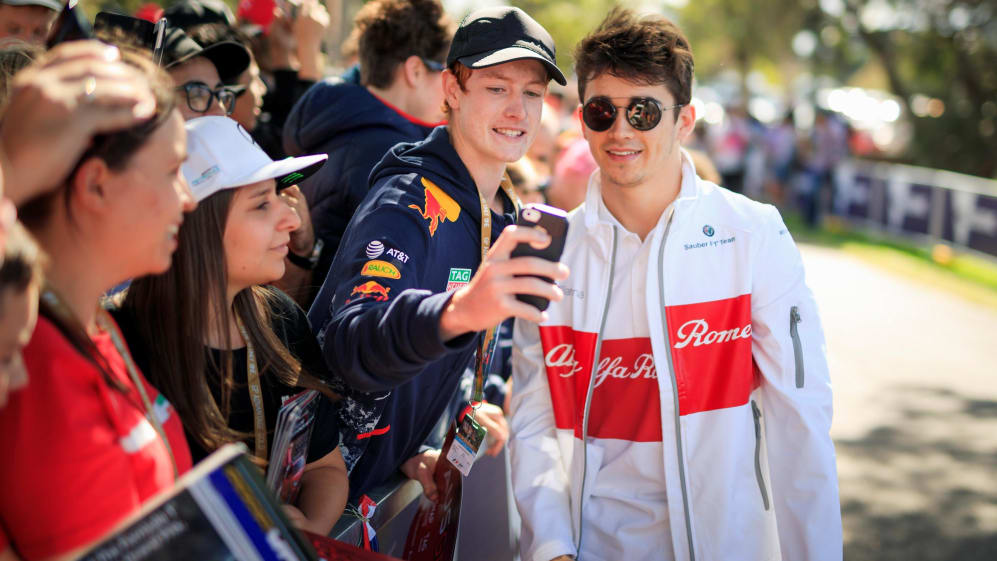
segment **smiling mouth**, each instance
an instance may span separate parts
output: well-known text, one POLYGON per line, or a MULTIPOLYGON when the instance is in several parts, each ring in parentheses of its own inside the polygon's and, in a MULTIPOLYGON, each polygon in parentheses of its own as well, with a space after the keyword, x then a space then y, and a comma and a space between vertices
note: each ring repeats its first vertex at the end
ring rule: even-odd
POLYGON ((607 153, 613 156, 618 156, 622 157, 634 155, 638 154, 642 152, 641 150, 606 150, 607 153))
POLYGON ((525 131, 513 129, 503 128, 493 128, 492 130, 498 134, 511 138, 517 138, 523 136, 525 133, 525 131))

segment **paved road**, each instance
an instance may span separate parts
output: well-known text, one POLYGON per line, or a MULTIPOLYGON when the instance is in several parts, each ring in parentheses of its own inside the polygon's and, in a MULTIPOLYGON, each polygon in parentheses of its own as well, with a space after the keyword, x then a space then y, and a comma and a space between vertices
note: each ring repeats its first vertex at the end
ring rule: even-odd
POLYGON ((955 296, 873 266, 835 250, 813 246, 802 246, 809 282, 819 303, 827 337, 835 397, 835 415, 832 431, 837 447, 844 524, 846 561, 997 561, 997 314, 955 296))

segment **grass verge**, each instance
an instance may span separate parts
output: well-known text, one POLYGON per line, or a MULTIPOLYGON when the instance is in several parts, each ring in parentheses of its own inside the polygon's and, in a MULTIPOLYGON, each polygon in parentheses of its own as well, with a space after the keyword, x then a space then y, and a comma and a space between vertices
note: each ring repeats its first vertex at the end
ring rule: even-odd
POLYGON ((828 219, 824 228, 810 230, 797 215, 786 213, 784 218, 788 227, 798 242, 837 248, 870 263, 887 269, 901 276, 922 282, 956 294, 973 302, 997 311, 997 259, 991 259, 942 246, 920 246, 910 241, 883 234, 853 228, 838 220, 828 219))

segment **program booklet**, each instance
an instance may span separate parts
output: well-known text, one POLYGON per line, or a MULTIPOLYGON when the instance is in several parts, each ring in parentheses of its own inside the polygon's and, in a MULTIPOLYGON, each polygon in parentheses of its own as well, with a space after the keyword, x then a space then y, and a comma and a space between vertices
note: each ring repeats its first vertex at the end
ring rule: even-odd
POLYGON ((179 559, 205 561, 319 561, 311 544, 293 526, 284 514, 281 505, 261 478, 261 471, 246 454, 246 447, 241 444, 230 444, 218 450, 180 478, 175 486, 147 503, 140 511, 123 522, 114 533, 84 555, 82 559, 89 561, 127 560, 132 561, 163 561, 179 559))
POLYGON ((309 446, 315 418, 321 394, 314 390, 308 390, 286 398, 278 414, 271 446, 271 453, 266 478, 267 484, 283 504, 295 504, 300 488, 301 479, 307 459, 309 446))

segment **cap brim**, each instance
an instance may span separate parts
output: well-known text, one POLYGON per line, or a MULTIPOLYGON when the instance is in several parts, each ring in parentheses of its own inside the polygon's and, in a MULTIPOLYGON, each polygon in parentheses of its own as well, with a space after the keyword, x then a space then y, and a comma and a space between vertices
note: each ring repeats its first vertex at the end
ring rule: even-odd
POLYGON ((54 11, 60 11, 64 8, 61 3, 55 0, 3 0, 0 4, 12 6, 39 6, 47 8, 54 11))
POLYGON ((526 48, 513 46, 477 55, 464 57, 457 59, 461 63, 471 68, 484 68, 517 60, 535 59, 544 64, 550 78, 562 86, 567 85, 567 80, 559 68, 542 55, 526 48))
POLYGON ((225 189, 248 185, 275 178, 277 185, 277 190, 292 186, 315 173, 318 169, 322 167, 328 158, 328 154, 318 154, 284 159, 270 163, 244 176, 234 179, 227 184, 217 187, 216 192, 225 189))

